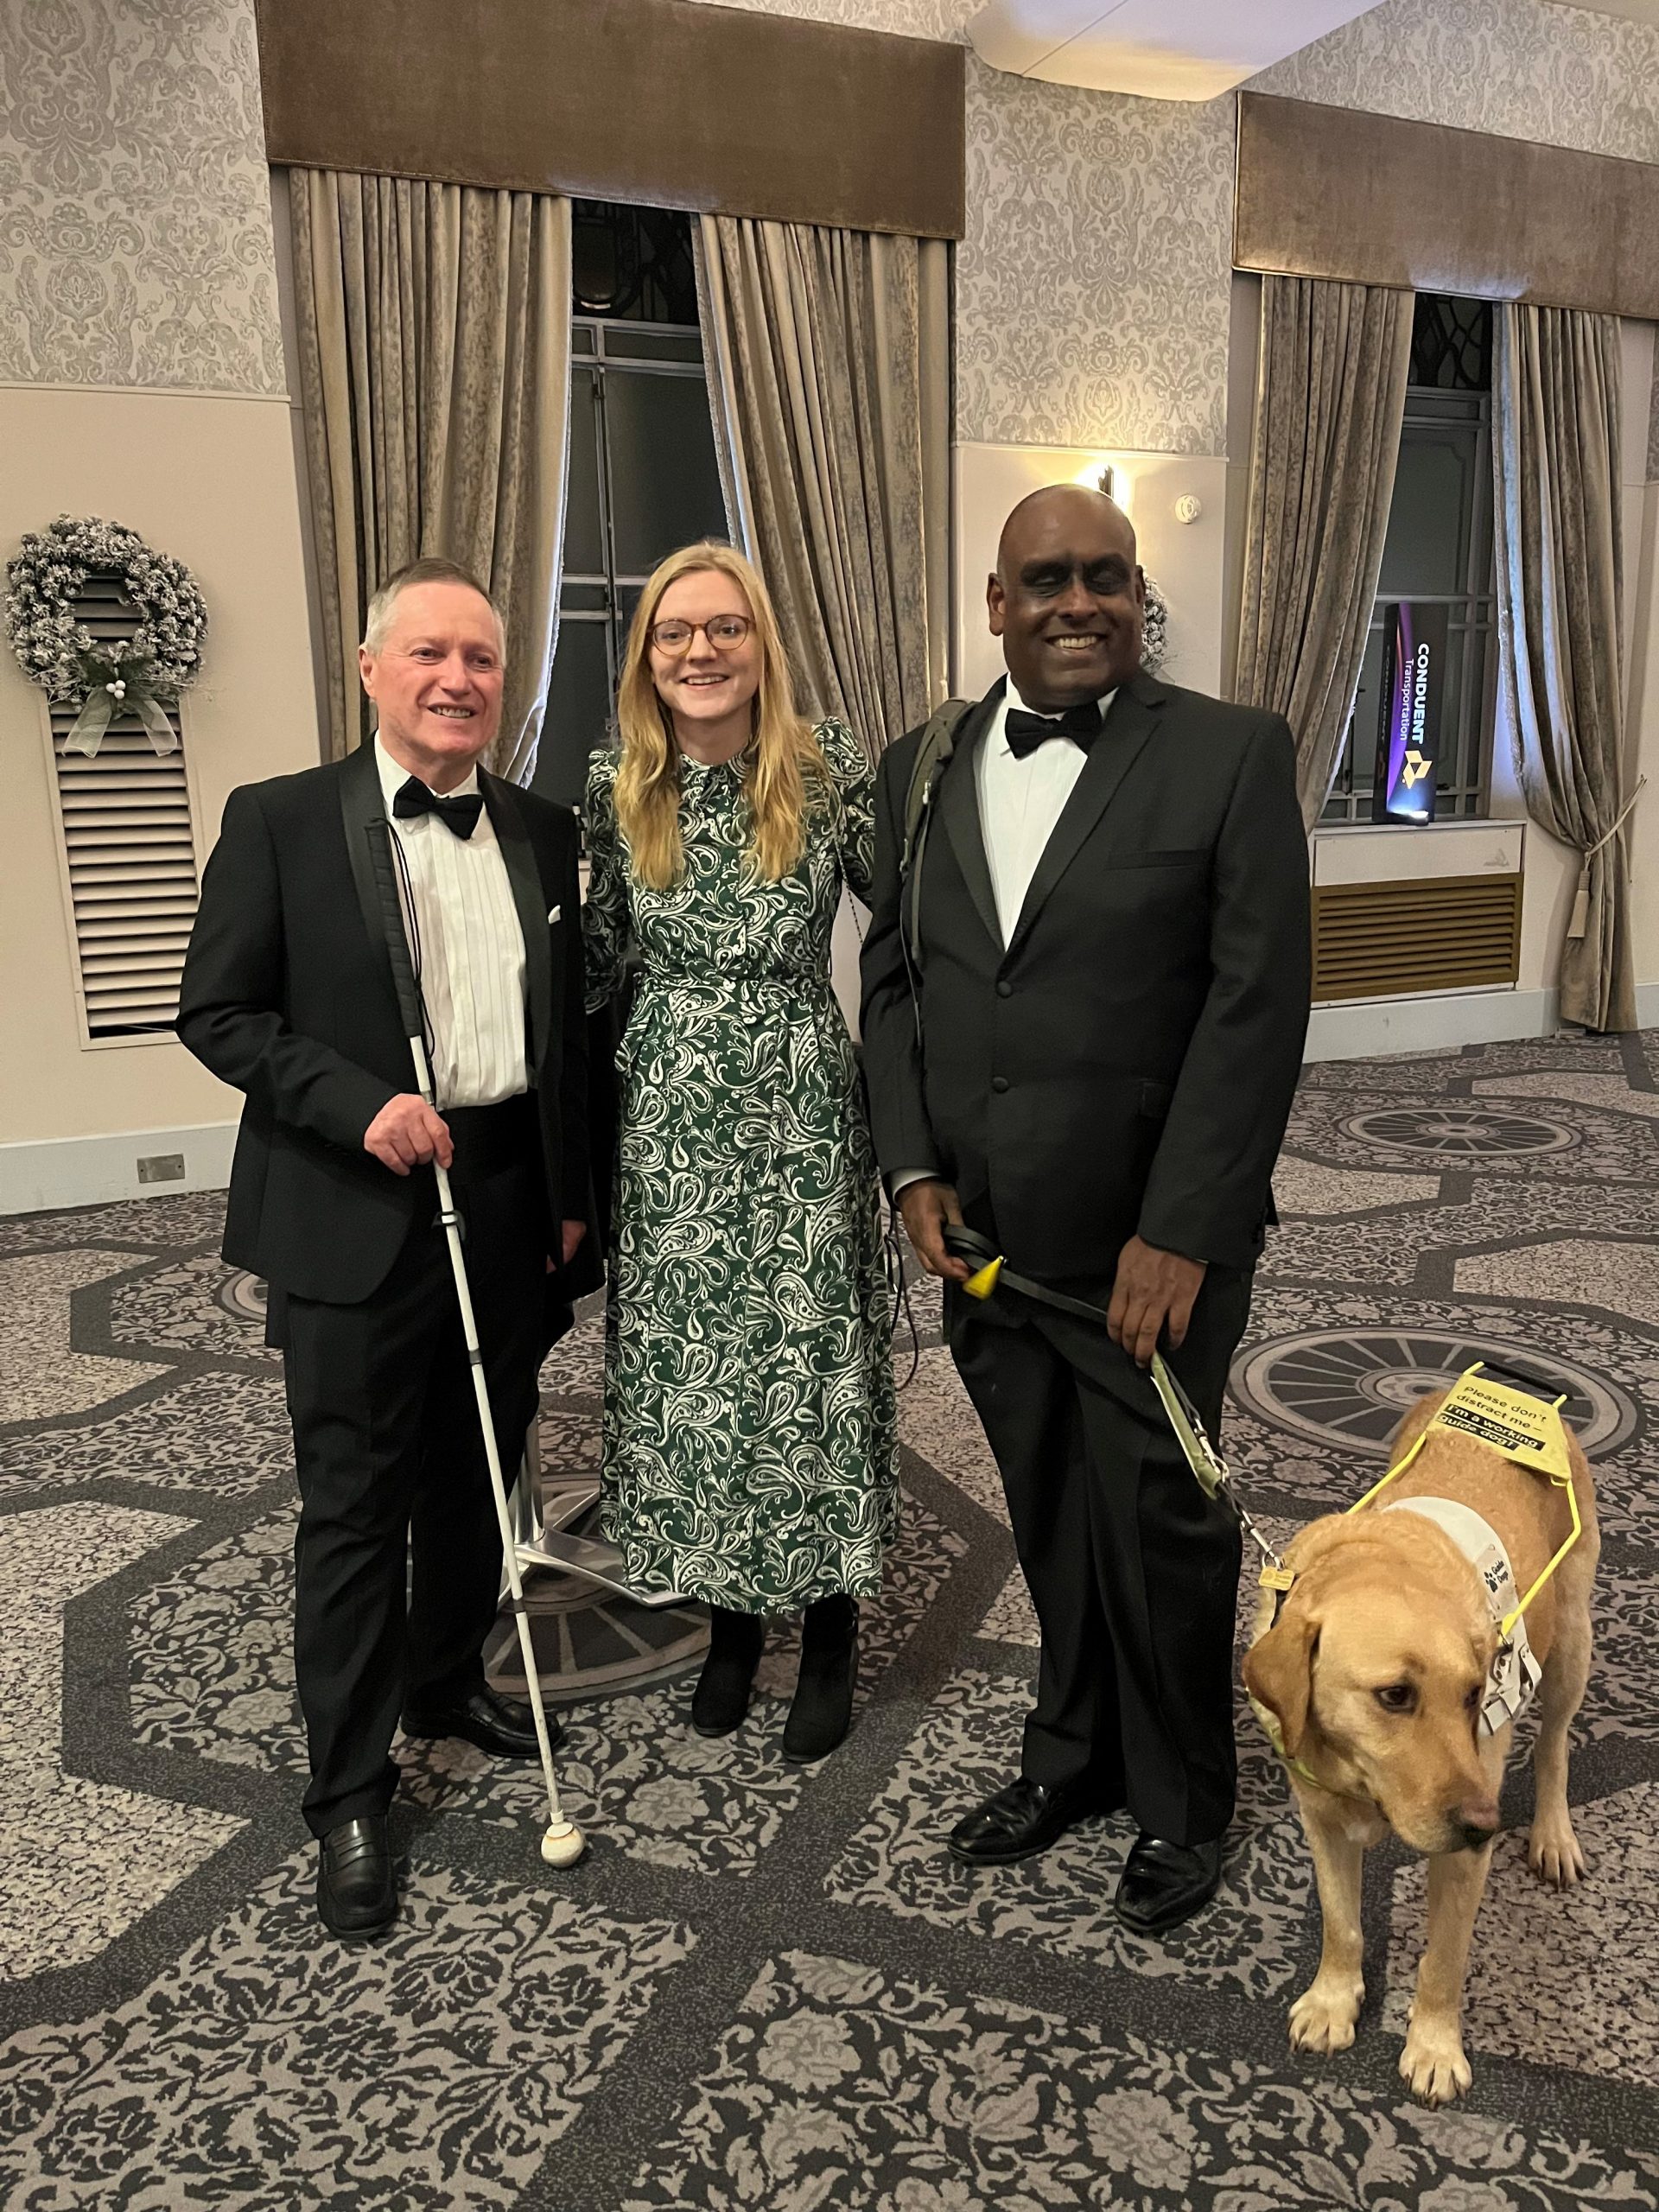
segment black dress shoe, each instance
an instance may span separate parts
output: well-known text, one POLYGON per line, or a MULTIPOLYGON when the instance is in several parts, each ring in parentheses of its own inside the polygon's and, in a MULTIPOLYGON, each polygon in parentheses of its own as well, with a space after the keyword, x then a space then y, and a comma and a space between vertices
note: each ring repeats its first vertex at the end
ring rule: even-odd
POLYGON ((849 1730, 857 1673, 859 1609, 855 1599, 834 1594, 810 1604, 804 1615, 799 1675, 783 1735, 781 1753, 787 1763, 805 1764, 822 1758, 839 1746, 849 1730))
POLYGON ((690 1713, 692 1726, 697 1734, 713 1738, 734 1732, 747 1713, 754 1678, 765 1642, 766 1624, 763 1617, 710 1605, 710 1645, 693 1697, 690 1713))
MULTIPOLYGON (((540 1753, 531 1707, 503 1698, 486 1687, 480 1687, 456 1703, 432 1708, 414 1707, 404 1712, 402 1725, 406 1736, 425 1738, 460 1738, 495 1756, 518 1759, 537 1759, 540 1753)), ((563 1733, 550 1716, 547 1716, 550 1748, 557 1748, 563 1733)))
POLYGON ((1042 1852, 1081 1819, 1111 1808, 1097 1788, 1079 1783, 1048 1787, 1022 1776, 966 1816, 950 1833, 948 1847, 957 1859, 973 1866, 1013 1864, 1042 1852))
POLYGON ((1160 1934, 1189 1918, 1214 1896, 1219 1883, 1224 1859, 1221 1839, 1194 1846, 1174 1845, 1141 1832, 1124 1865, 1115 1901, 1117 1919, 1139 1934, 1160 1934))
POLYGON ((331 1829, 320 1840, 316 1899, 320 1917, 332 1932, 342 1937, 363 1936, 380 1931, 396 1918, 397 1901, 386 1818, 382 1815, 356 1818, 331 1829))

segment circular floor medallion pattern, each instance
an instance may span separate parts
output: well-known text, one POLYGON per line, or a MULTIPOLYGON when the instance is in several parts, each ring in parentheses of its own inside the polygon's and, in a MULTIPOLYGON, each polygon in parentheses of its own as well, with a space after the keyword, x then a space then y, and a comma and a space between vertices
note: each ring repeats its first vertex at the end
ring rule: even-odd
MULTIPOLYGON (((1232 1391, 1244 1408, 1282 1431, 1351 1451, 1382 1457, 1403 1414, 1426 1390, 1447 1389, 1457 1376, 1478 1359, 1501 1364, 1518 1358, 1515 1344, 1449 1331, 1378 1330, 1306 1332, 1257 1345, 1234 1366, 1232 1391)), ((1563 1413, 1590 1457, 1617 1450, 1637 1425, 1637 1408, 1625 1393, 1573 1361, 1528 1352, 1519 1361, 1526 1370, 1567 1394, 1563 1413)))
POLYGON ((217 1301, 225 1311, 238 1320, 254 1322, 263 1328, 267 1316, 267 1287, 264 1281, 246 1271, 238 1270, 227 1274, 217 1287, 217 1301))
MULTIPOLYGON (((531 1632, 544 1697, 549 1703, 567 1703, 625 1688, 639 1692, 678 1674, 703 1655, 709 1642, 708 1617, 701 1607, 648 1609, 571 1578, 543 1573, 526 1578, 525 1591, 531 1632)), ((512 1696, 526 1694, 515 1626, 503 1618, 486 1647, 485 1663, 490 1682, 512 1696)))
MULTIPOLYGON (((623 1689, 642 1691, 681 1672, 707 1650, 709 1618, 698 1604, 649 1608, 578 1576, 538 1569, 525 1574, 524 1586, 531 1642, 545 1697, 550 1702, 565 1703, 623 1689)), ((524 1668, 515 1624, 505 1609, 484 1651, 486 1673, 493 1685, 512 1695, 525 1694, 524 1668)), ((588 1538, 600 1535, 596 1503, 572 1520, 557 1513, 554 1524, 588 1538)), ((556 1509, 562 1482, 556 1473, 546 1480, 550 1509, 556 1509)))
POLYGON ((1571 1150, 1579 1141, 1578 1133, 1569 1126, 1536 1116, 1483 1108, 1446 1105, 1426 1107, 1402 1107, 1368 1112, 1344 1121, 1344 1133, 1376 1147, 1452 1162, 1465 1159, 1545 1154, 1571 1150))

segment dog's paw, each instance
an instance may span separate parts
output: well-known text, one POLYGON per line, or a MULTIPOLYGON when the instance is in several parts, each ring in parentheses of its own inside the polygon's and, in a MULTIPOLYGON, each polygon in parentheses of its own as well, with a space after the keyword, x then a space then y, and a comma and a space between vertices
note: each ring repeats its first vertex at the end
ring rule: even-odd
POLYGON ((1572 1887, 1586 1875, 1586 1859, 1566 1809, 1558 1814, 1539 1815, 1533 1822, 1529 1840, 1529 1864, 1534 1874, 1559 1890, 1572 1887))
POLYGON ((1365 1992, 1362 1980, 1320 1976, 1294 2003, 1289 2012, 1289 2039, 1293 2048, 1316 2053, 1328 2053, 1348 2049, 1354 2042, 1356 2024, 1365 1992))
POLYGON ((1472 2076, 1456 2025, 1421 2028, 1413 2018, 1399 2064, 1399 2072, 1414 2095, 1432 2107, 1446 2104, 1462 2095, 1471 2086, 1472 2076))

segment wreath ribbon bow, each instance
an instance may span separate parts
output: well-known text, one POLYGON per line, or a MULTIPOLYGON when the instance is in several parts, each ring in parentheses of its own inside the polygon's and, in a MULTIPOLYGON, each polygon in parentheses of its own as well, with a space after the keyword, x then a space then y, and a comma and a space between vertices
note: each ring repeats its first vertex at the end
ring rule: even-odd
POLYGON ((178 734, 155 693, 135 679, 115 677, 92 688, 65 741, 64 750, 95 759, 112 720, 120 713, 133 712, 143 722, 156 757, 165 757, 178 749, 178 734))

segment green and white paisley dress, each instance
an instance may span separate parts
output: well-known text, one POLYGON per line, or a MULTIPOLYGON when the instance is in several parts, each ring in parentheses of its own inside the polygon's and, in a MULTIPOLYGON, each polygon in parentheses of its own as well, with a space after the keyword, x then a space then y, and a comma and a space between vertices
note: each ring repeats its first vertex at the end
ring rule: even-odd
POLYGON ((783 882, 753 880, 743 871, 747 825, 740 764, 680 763, 684 874, 662 893, 634 881, 614 812, 615 754, 595 758, 586 804, 591 877, 584 918, 589 1009, 613 995, 630 939, 644 964, 619 1059, 620 1127, 607 1321, 602 1528, 626 1555, 630 1582, 755 1614, 791 1611, 830 1593, 874 1594, 897 1516, 897 1457, 888 1317, 874 1157, 854 1053, 830 980, 830 935, 843 881, 868 899, 874 839, 872 772, 851 731, 832 720, 816 730, 835 785, 813 812, 804 859, 783 882))

